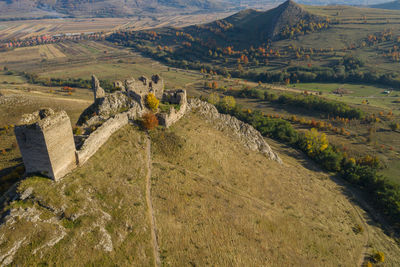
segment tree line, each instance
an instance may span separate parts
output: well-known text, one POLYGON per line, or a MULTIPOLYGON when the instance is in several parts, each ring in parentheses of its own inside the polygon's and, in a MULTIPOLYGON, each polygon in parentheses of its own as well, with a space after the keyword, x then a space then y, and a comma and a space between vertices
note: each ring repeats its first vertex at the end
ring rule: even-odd
MULTIPOLYGON (((69 87, 92 89, 92 84, 90 79, 74 78, 63 79, 61 78, 46 78, 40 77, 36 74, 24 72, 19 72, 7 70, 6 75, 19 75, 25 78, 28 83, 35 84, 39 84, 44 86, 55 87, 69 87)), ((103 79, 104 80, 100 80, 100 83, 103 89, 104 89, 108 92, 112 92, 117 90, 112 81, 103 79)))
POLYGON ((313 95, 292 94, 286 93, 280 95, 267 91, 254 88, 250 89, 245 88, 235 93, 239 97, 254 98, 262 100, 266 100, 274 103, 290 105, 304 108, 308 110, 322 112, 330 116, 338 116, 343 118, 354 119, 361 119, 364 117, 364 113, 360 109, 352 107, 344 103, 326 99, 313 95))
POLYGON ((304 133, 295 130, 290 123, 282 119, 269 117, 257 110, 253 111, 244 109, 239 105, 228 105, 223 101, 216 101, 214 98, 212 101, 220 112, 225 114, 229 114, 244 122, 248 123, 261 132, 262 135, 278 140, 304 152, 309 157, 325 169, 336 173, 349 182, 363 189, 370 197, 372 203, 391 223, 396 232, 399 233, 400 229, 400 186, 390 181, 378 173, 379 165, 374 160, 360 159, 349 158, 348 155, 335 146, 329 143, 325 134, 313 129, 304 133))

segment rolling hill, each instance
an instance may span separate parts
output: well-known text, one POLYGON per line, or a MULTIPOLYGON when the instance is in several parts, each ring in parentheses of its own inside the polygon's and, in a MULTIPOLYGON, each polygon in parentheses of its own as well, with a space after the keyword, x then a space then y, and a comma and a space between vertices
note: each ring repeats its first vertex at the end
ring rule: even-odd
POLYGON ((396 10, 400 10, 400 2, 399 0, 395 0, 397 1, 388 2, 380 4, 371 5, 368 7, 382 9, 396 10))
POLYGON ((0 16, 5 17, 33 17, 38 15, 55 17, 59 16, 86 17, 110 17, 127 16, 137 14, 164 12, 187 13, 203 10, 217 10, 222 8, 221 3, 216 0, 191 0, 187 1, 177 0, 151 0, 147 1, 141 0, 129 0, 125 1, 119 0, 97 0, 93 1, 85 0, 81 1, 73 0, 59 0, 55 1, 39 0, 32 1, 26 0, 12 0, 10 1, 0 0, 0 16))
POLYGON ((0 263, 25 266, 91 265, 150 266, 155 260, 155 250, 151 237, 150 213, 154 216, 161 265, 182 266, 192 265, 243 266, 253 265, 262 266, 268 265, 287 266, 298 264, 312 266, 333 266, 340 262, 344 267, 363 263, 364 257, 375 250, 384 251, 387 264, 396 265, 400 263, 398 246, 378 228, 366 222, 365 213, 345 196, 349 193, 295 150, 275 144, 274 148, 283 159, 285 165, 269 160, 260 153, 247 150, 231 133, 217 130, 199 114, 195 113, 187 116, 169 130, 156 130, 150 133, 150 140, 143 131, 129 125, 115 134, 86 165, 78 169, 57 183, 38 177, 30 177, 20 183, 16 189, 19 197, 6 204, 1 230, 0 263), (146 200, 150 196, 154 212, 150 212, 146 200), (147 174, 151 181, 146 185, 147 174))
MULTIPOLYGON (((242 11, 227 18, 200 27, 200 29, 211 29, 203 34, 210 34, 214 28, 221 28, 221 25, 227 25, 226 30, 223 29, 216 34, 212 34, 208 38, 220 39, 217 35, 223 34, 222 38, 229 42, 252 43, 254 46, 254 43, 265 42, 270 39, 277 39, 283 30, 294 26, 299 23, 304 22, 308 23, 313 22, 317 23, 324 20, 323 17, 314 15, 309 12, 304 10, 301 6, 290 0, 289 0, 275 8, 264 12, 250 9, 242 11)), ((189 27, 187 30, 191 33, 193 27, 189 27)))
MULTIPOLYGON (((176 28, 162 28, 154 30, 160 35, 159 41, 164 45, 176 45, 179 41, 176 37, 182 35, 204 47, 221 47, 232 46, 236 48, 248 48, 285 38, 292 33, 301 28, 305 32, 317 30, 319 24, 326 26, 326 17, 313 14, 307 11, 300 5, 291 0, 288 0, 277 7, 267 11, 260 11, 252 9, 246 9, 224 19, 217 20, 207 24, 196 25, 178 29, 176 28)), ((146 38, 146 31, 144 32, 129 33, 137 36, 137 42, 146 38)), ((112 39, 118 37, 118 34, 110 37, 112 39)))

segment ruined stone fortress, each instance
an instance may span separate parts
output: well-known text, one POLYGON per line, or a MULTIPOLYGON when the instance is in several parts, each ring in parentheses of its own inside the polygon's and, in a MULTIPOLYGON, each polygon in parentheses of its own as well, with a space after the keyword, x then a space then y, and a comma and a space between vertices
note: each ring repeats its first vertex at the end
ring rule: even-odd
POLYGON ((250 150, 259 151, 271 159, 281 163, 281 159, 271 149, 259 132, 249 125, 231 116, 222 114, 211 104, 195 99, 188 101, 186 91, 180 90, 164 91, 164 80, 158 75, 154 75, 149 79, 143 76, 137 79, 130 79, 123 82, 117 80, 114 85, 118 90, 113 93, 107 94, 100 85, 99 81, 93 74, 92 79, 92 87, 94 95, 94 102, 80 116, 77 123, 78 130, 73 134, 70 120, 65 111, 55 112, 50 109, 43 109, 31 114, 24 115, 20 124, 15 127, 15 133, 27 174, 39 174, 53 179, 57 181, 77 167, 82 165, 118 130, 122 127, 141 118, 144 114, 151 111, 146 107, 146 97, 151 92, 166 105, 168 110, 156 114, 161 126, 169 127, 180 119, 189 111, 195 111, 219 130, 225 130, 229 132, 250 150))
POLYGON ((187 98, 185 90, 164 91, 164 80, 158 75, 154 75, 149 79, 143 76, 137 79, 130 79, 123 82, 117 81, 114 85, 119 89, 115 92, 107 95, 97 79, 93 74, 92 79, 92 87, 94 94, 94 102, 81 115, 77 124, 81 132, 74 135, 70 120, 65 111, 55 112, 50 109, 44 109, 31 114, 24 115, 20 125, 15 126, 15 133, 27 174, 39 174, 57 180, 63 177, 77 167, 83 165, 108 139, 111 135, 125 125, 142 117, 142 115, 150 111, 145 104, 145 98, 151 92, 164 103, 180 105, 178 111, 171 105, 169 111, 157 114, 160 125, 168 127, 180 119, 185 114, 187 107, 187 98))

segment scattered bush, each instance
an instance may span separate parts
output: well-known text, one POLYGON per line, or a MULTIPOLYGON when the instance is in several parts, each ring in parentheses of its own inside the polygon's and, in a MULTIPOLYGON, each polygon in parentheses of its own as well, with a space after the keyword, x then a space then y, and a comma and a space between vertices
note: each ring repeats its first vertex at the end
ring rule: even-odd
POLYGON ((144 115, 143 114, 142 121, 142 126, 147 130, 151 130, 158 126, 159 124, 159 122, 157 118, 154 113, 149 112, 144 115))
POLYGON ((380 263, 384 262, 385 259, 384 254, 385 253, 381 252, 377 251, 379 252, 374 253, 373 258, 376 261, 374 262, 380 263))
POLYGON ((393 131, 399 130, 400 128, 400 123, 393 122, 389 124, 390 129, 393 131))
POLYGON ((233 96, 224 96, 220 101, 219 105, 224 109, 227 111, 232 110, 236 105, 236 101, 233 96))
POLYGON ((76 135, 81 135, 82 133, 82 128, 77 126, 76 125, 73 129, 73 134, 76 135))
POLYGON ((359 234, 359 233, 363 233, 364 231, 363 225, 362 227, 360 224, 356 224, 353 228, 354 233, 359 234))
POLYGON ((211 104, 215 105, 219 103, 220 99, 220 97, 217 93, 213 92, 215 93, 211 93, 208 97, 207 101, 211 104))

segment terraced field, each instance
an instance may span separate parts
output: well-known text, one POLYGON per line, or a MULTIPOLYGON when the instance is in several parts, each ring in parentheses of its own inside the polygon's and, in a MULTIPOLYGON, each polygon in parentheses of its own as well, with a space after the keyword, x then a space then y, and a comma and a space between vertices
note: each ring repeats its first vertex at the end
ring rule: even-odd
POLYGON ((154 17, 150 16, 126 18, 93 18, 71 19, 73 18, 57 19, 25 20, 19 21, 0 21, 0 40, 15 39, 24 39, 30 37, 48 34, 50 35, 70 33, 112 32, 121 29, 132 29, 136 30, 168 26, 185 26, 193 24, 202 23, 225 17, 232 13, 220 13, 197 14, 191 15, 175 15, 167 14, 154 17))

